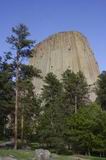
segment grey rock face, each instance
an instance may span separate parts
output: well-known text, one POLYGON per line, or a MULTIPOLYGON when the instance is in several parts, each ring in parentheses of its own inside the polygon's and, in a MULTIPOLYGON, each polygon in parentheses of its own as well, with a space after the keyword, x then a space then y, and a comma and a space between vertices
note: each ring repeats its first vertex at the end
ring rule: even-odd
MULTIPOLYGON (((69 69, 76 73, 79 71, 82 71, 86 78, 89 85, 91 85, 95 83, 99 74, 99 68, 94 56, 94 54, 91 49, 87 40, 85 36, 78 32, 60 32, 51 36, 40 43, 35 47, 34 52, 33 58, 30 59, 30 64, 39 69, 42 71, 43 78, 45 77, 48 72, 52 72, 57 75, 58 78, 61 78, 61 74, 66 70, 69 69)), ((37 94, 38 93, 40 93, 44 81, 34 78, 33 82, 35 86, 37 94)), ((95 98, 95 96, 92 92, 91 97, 92 100, 96 99, 95 98)))
POLYGON ((51 154, 48 150, 40 149, 36 149, 35 152, 35 156, 36 160, 50 160, 51 154))

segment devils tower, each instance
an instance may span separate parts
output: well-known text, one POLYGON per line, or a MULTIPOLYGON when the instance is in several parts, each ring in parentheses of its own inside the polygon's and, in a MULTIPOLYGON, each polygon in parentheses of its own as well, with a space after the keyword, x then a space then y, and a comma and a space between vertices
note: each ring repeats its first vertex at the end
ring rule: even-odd
MULTIPOLYGON (((32 65, 41 70, 42 72, 43 77, 45 77, 48 72, 52 72, 57 75, 58 78, 61 78, 61 74, 67 69, 69 69, 76 73, 79 71, 82 71, 86 78, 89 85, 93 85, 96 81, 99 74, 99 68, 93 53, 85 36, 83 35, 79 32, 74 32, 70 31, 72 32, 61 32, 53 35, 49 37, 35 46, 33 58, 31 58, 30 63, 32 65)), ((35 78, 33 82, 36 88, 36 92, 39 93, 43 84, 43 81, 35 78)))

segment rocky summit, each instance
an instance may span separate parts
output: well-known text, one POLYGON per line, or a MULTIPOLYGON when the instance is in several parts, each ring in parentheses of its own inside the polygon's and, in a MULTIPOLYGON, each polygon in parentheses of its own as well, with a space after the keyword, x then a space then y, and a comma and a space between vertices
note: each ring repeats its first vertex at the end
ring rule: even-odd
MULTIPOLYGON (((96 81, 99 74, 99 68, 97 63, 93 52, 90 47, 86 37, 79 32, 74 32, 70 31, 72 32, 61 32, 53 35, 49 37, 35 46, 33 57, 30 60, 30 64, 39 69, 42 71, 43 78, 45 77, 48 72, 52 72, 57 75, 58 78, 61 78, 61 74, 67 69, 69 69, 76 73, 79 71, 82 71, 86 78, 89 85, 92 86, 93 86, 96 81)), ((33 82, 36 88, 36 92, 39 93, 40 93, 42 85, 43 85, 43 81, 38 79, 34 78, 33 82)), ((93 101, 95 100, 95 95, 92 91, 90 94, 92 102, 93 101)))

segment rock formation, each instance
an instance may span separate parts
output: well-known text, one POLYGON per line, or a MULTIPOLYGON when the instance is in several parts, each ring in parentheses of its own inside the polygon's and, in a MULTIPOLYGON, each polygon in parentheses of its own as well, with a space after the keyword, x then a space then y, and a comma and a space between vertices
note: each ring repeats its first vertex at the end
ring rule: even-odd
POLYGON ((38 160, 51 160, 51 152, 50 154, 49 150, 41 149, 36 149, 35 152, 35 159, 38 160))
MULTIPOLYGON (((48 72, 52 72, 56 74, 58 78, 61 78, 61 74, 67 69, 71 69, 73 72, 77 73, 79 70, 83 72, 87 80, 88 84, 92 86, 95 82, 99 73, 99 68, 94 56, 94 54, 91 49, 87 40, 85 36, 84 36, 79 32, 60 32, 49 37, 35 46, 33 58, 30 59, 30 64, 41 70, 42 72, 43 78, 48 72)), ((39 93, 43 84, 43 81, 35 78, 33 82, 36 88, 36 92, 39 93)), ((95 98, 90 98, 93 99, 95 98)))

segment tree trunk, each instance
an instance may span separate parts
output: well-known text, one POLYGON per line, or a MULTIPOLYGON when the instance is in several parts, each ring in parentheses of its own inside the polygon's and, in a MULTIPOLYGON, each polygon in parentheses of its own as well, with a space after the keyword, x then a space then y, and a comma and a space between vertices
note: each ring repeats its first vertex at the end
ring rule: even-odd
POLYGON ((19 98, 18 93, 19 95, 18 90, 18 86, 19 72, 19 55, 17 51, 16 67, 16 94, 15 107, 15 127, 14 140, 14 149, 17 149, 17 142, 18 128, 18 109, 19 103, 18 96, 19 98))
POLYGON ((24 140, 23 137, 24 125, 24 117, 22 112, 21 119, 21 144, 23 148, 23 144, 24 140))
POLYGON ((91 155, 90 150, 89 148, 88 150, 88 156, 90 156, 91 155))
POLYGON ((75 113, 77 113, 77 96, 75 96, 75 113))

